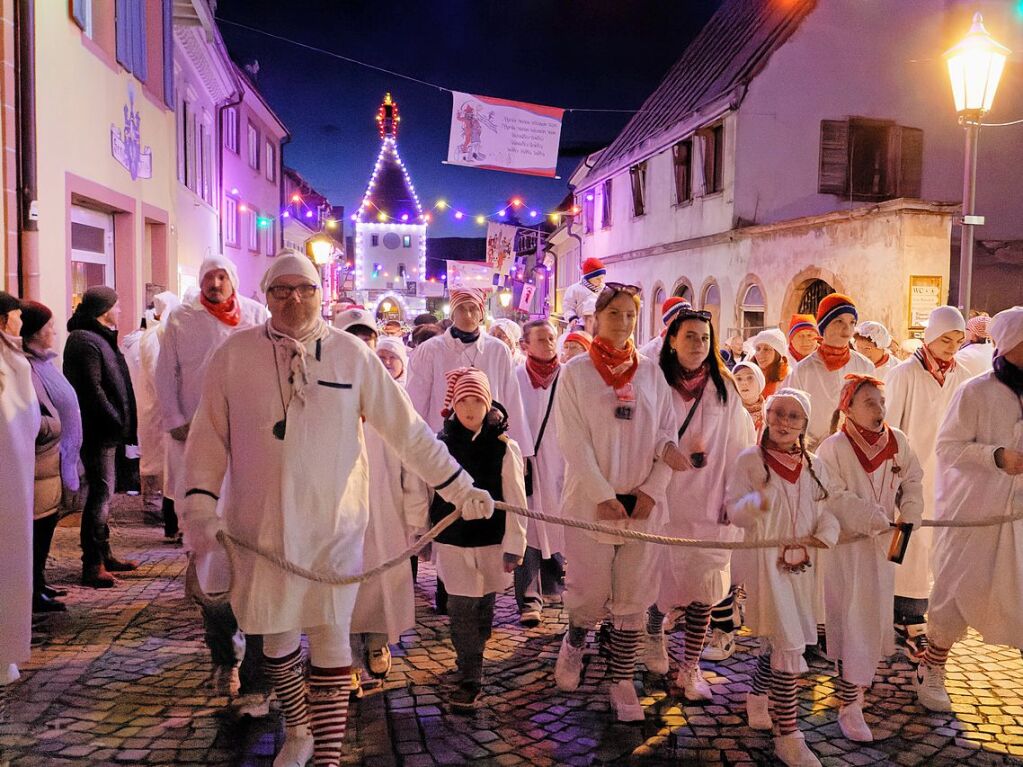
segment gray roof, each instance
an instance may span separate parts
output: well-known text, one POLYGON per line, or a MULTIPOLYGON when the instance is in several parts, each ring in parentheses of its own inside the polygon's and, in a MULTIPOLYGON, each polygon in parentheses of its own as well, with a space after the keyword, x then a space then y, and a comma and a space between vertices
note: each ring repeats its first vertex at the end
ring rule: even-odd
POLYGON ((766 63, 771 53, 783 44, 816 4, 816 0, 725 0, 719 8, 622 131, 601 155, 588 176, 592 178, 618 164, 624 157, 644 143, 666 133, 698 109, 724 96, 738 86, 750 81, 766 63))

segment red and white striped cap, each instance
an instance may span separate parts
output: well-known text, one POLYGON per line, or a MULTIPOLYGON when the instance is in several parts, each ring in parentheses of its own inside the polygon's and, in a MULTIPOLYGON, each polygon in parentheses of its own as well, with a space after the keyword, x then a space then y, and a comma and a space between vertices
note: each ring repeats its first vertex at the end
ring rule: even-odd
POLYGON ((447 384, 443 409, 440 414, 446 419, 453 411, 453 407, 459 400, 471 396, 480 397, 486 404, 489 412, 493 401, 488 376, 481 369, 466 367, 462 367, 446 372, 447 384))
POLYGON ((484 302, 484 296, 483 292, 477 289, 458 289, 451 292, 449 304, 451 314, 453 314, 456 308, 461 305, 467 303, 475 305, 479 308, 481 315, 485 315, 484 302))

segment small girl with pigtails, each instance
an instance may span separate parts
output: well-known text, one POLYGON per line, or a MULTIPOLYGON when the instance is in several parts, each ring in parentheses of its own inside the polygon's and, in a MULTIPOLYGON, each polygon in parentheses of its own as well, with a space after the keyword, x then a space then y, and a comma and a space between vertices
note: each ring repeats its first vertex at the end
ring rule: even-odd
POLYGON ((783 387, 767 400, 765 427, 758 445, 742 451, 736 459, 734 472, 727 486, 726 504, 731 522, 745 529, 747 542, 782 540, 793 542, 777 548, 748 549, 746 622, 762 646, 747 703, 748 722, 752 729, 773 730, 776 755, 785 765, 820 765, 797 726, 797 678, 808 670, 803 654, 806 646, 817 642, 816 599, 817 548, 831 548, 838 540, 839 524, 827 509, 829 496, 827 472, 817 458, 805 450, 805 435, 811 411, 809 394, 801 390, 783 387))
POLYGON ((893 527, 898 526, 903 536, 907 525, 919 526, 923 512, 922 471, 904 433, 887 425, 883 382, 871 376, 848 374, 842 391, 833 426, 840 429, 821 443, 817 454, 830 479, 829 511, 837 517, 843 533, 868 537, 842 544, 830 557, 824 579, 828 637, 827 656, 838 664, 837 688, 840 705, 838 723, 847 740, 870 742, 874 738, 863 716, 864 690, 871 685, 879 661, 895 651, 891 619, 893 608, 896 561, 901 558, 893 548, 893 527))

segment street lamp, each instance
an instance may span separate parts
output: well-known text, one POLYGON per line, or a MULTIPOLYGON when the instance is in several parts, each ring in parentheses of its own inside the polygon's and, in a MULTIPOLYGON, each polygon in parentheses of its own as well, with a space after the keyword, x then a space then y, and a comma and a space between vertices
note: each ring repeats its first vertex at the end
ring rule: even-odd
POLYGON ((306 246, 307 254, 319 267, 330 263, 334 252, 334 244, 330 237, 323 234, 319 234, 309 238, 306 242, 306 246))
POLYGON ((503 308, 507 308, 510 304, 512 299, 512 294, 510 290, 505 290, 500 293, 499 298, 500 303, 503 308))
POLYGON ((961 235, 961 249, 958 302, 965 317, 969 314, 972 282, 972 267, 974 244, 974 226, 983 222, 983 218, 975 215, 977 149, 981 117, 991 109, 1005 63, 1010 51, 991 37, 984 26, 981 14, 976 13, 970 30, 964 39, 945 53, 954 100, 960 123, 966 130, 961 235))

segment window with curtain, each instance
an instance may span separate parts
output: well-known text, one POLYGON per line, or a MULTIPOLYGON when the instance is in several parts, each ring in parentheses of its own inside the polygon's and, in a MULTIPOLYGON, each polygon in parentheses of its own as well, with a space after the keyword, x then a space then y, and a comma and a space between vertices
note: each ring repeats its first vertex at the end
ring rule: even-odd
POLYGON ((642 216, 645 212, 645 192, 647 169, 647 162, 646 161, 630 167, 630 174, 633 202, 633 210, 634 216, 642 216))
POLYGON ((675 200, 676 204, 682 204, 692 200, 692 161, 693 147, 691 138, 674 144, 673 151, 673 168, 674 172, 675 200))

